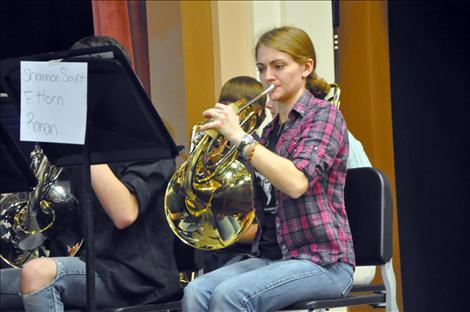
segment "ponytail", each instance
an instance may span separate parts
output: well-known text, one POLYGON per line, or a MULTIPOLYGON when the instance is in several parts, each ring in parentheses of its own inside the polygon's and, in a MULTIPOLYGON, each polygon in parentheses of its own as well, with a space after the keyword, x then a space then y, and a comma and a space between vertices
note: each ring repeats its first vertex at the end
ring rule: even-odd
POLYGON ((318 76, 314 71, 312 74, 308 76, 306 84, 307 89, 316 97, 320 99, 324 99, 327 95, 329 92, 331 88, 329 84, 323 79, 319 77, 318 76))

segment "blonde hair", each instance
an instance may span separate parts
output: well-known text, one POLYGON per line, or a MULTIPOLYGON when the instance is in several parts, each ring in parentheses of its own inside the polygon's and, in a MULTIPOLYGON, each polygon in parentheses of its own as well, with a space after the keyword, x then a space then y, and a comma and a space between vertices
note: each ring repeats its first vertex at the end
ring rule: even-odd
POLYGON ((295 62, 302 65, 306 63, 309 59, 313 59, 313 71, 307 78, 306 85, 307 89, 316 97, 322 99, 326 97, 330 90, 330 85, 316 74, 315 70, 317 62, 314 46, 308 34, 304 31, 296 27, 288 26, 282 26, 284 27, 275 28, 263 34, 258 41, 255 48, 255 57, 257 56, 258 50, 261 45, 272 48, 290 55, 295 62))

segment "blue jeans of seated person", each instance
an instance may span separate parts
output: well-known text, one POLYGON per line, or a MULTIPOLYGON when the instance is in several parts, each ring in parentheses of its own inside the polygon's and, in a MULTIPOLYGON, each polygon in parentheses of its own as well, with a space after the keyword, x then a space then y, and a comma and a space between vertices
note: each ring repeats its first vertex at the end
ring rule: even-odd
MULTIPOLYGON (((57 265, 57 275, 52 283, 46 287, 31 294, 21 295, 19 290, 20 286, 20 269, 5 269, 1 270, 1 284, 0 291, 2 298, 2 311, 23 309, 21 302, 22 298, 25 312, 33 311, 36 312, 51 312, 64 311, 64 305, 80 308, 86 308, 86 263, 77 257, 58 257, 56 258, 50 258, 55 260, 57 265)), ((120 295, 112 293, 107 287, 99 275, 95 272, 96 303, 98 307, 109 307, 129 305, 130 303, 120 295)))
POLYGON ((182 310, 188 312, 211 311, 215 312, 234 311, 275 311, 299 301, 315 298, 339 298, 347 295, 352 287, 353 270, 350 265, 339 262, 327 268, 318 265, 308 260, 302 260, 294 259, 273 261, 268 259, 258 258, 251 258, 243 261, 228 265, 198 277, 187 285, 184 289, 184 296, 182 302, 182 310))

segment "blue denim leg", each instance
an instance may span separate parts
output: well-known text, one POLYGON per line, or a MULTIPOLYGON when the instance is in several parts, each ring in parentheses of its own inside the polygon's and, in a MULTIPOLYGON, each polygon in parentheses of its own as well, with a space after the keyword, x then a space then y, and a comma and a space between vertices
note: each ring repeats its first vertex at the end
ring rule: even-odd
POLYGON ((227 279, 238 276, 243 273, 263 267, 269 264, 270 260, 255 258, 252 258, 232 264, 224 266, 216 270, 198 277, 189 283, 184 289, 184 295, 182 301, 182 311, 191 312, 209 311, 209 306, 213 290, 221 283, 227 279))
MULTIPOLYGON (((72 306, 82 308, 86 307, 86 266, 85 262, 76 257, 59 257, 54 259, 57 265, 57 275, 50 285, 42 289, 30 294, 23 295, 23 301, 25 312, 47 312, 64 311, 64 305, 72 306)), ((95 274, 96 302, 98 307, 110 307, 118 305, 128 305, 127 301, 117 294, 110 292, 98 274, 95 274)))
POLYGON ((2 269, 0 273, 0 311, 15 310, 23 310, 23 305, 21 296, 19 292, 20 279, 21 269, 10 268, 8 269, 2 269))
MULTIPOLYGON (((208 308, 197 311, 271 311, 276 310, 301 300, 313 298, 330 298, 341 297, 347 294, 351 288, 353 271, 351 266, 339 262, 328 268, 324 268, 307 260, 289 259, 291 260, 267 261, 269 265, 262 265, 257 268, 229 276, 211 277, 211 279, 219 282, 210 290, 208 308)), ((218 274, 218 270, 210 273, 218 274)))

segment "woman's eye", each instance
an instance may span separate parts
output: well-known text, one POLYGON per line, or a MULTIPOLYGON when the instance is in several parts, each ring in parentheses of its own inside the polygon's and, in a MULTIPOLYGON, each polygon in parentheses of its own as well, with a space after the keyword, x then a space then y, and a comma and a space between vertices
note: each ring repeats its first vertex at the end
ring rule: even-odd
POLYGON ((276 64, 275 67, 275 69, 279 69, 277 70, 283 69, 285 65, 283 64, 276 64))
POLYGON ((259 73, 260 73, 264 72, 264 68, 258 67, 257 69, 259 73))

